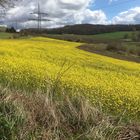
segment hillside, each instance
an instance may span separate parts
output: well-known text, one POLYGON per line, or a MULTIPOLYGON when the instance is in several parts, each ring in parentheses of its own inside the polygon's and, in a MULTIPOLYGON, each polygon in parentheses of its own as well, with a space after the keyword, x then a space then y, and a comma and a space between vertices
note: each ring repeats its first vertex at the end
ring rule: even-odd
POLYGON ((21 31, 21 33, 36 34, 40 33, 41 34, 68 34, 85 35, 93 35, 105 33, 117 32, 124 31, 129 31, 140 30, 140 26, 139 24, 135 25, 130 25, 132 24, 128 25, 101 25, 85 24, 78 24, 74 25, 70 25, 59 28, 42 29, 39 31, 36 29, 30 28, 32 29, 25 29, 21 31))
POLYGON ((140 87, 140 64, 115 59, 95 54, 89 53, 75 48, 82 44, 78 43, 72 43, 64 41, 42 38, 31 38, 33 39, 13 40, 1 40, 0 51, 0 84, 4 86, 8 84, 10 88, 14 88, 24 90, 32 91, 37 89, 46 90, 48 84, 50 84, 49 80, 52 82, 58 78, 61 84, 58 86, 62 86, 65 89, 69 90, 69 92, 73 92, 82 94, 88 98, 94 103, 102 103, 104 110, 113 114, 119 114, 125 111, 128 117, 134 116, 138 117, 140 98, 140 93, 139 95, 140 87))
POLYGON ((111 140, 126 139, 130 138, 132 139, 140 137, 139 132, 139 123, 140 118, 139 114, 140 106, 140 64, 133 62, 129 62, 116 59, 84 51, 77 48, 83 44, 81 43, 76 43, 40 37, 33 37, 35 38, 9 39, 1 39, 0 42, 0 129, 0 139, 6 139, 10 140, 19 139, 36 139, 34 140, 43 139, 68 139, 87 140, 92 139, 111 140))

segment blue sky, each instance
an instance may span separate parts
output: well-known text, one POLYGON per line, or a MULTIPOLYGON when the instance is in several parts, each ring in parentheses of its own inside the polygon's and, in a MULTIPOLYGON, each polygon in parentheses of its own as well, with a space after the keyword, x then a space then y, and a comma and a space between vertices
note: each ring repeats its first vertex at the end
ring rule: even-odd
POLYGON ((111 2, 108 1, 110 0, 96 0, 95 3, 94 2, 91 6, 90 4, 90 9, 93 10, 98 10, 100 9, 104 11, 108 19, 110 20, 115 16, 124 11, 128 11, 126 10, 136 7, 140 7, 140 0, 115 0, 111 2))

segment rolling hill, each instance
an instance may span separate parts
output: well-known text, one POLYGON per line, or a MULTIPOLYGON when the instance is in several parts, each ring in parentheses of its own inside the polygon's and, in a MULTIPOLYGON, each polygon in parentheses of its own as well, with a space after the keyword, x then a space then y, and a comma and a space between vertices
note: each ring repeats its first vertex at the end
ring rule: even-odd
POLYGON ((135 119, 139 119, 140 103, 140 64, 132 62, 123 61, 92 53, 77 49, 78 46, 82 45, 82 43, 75 43, 40 37, 35 38, 14 40, 0 40, 0 85, 13 89, 25 91, 31 91, 40 90, 45 92, 49 86, 57 81, 57 88, 62 89, 73 95, 77 95, 78 94, 83 95, 93 103, 102 106, 104 111, 113 114, 118 115, 124 113, 127 118, 135 117, 135 119))
POLYGON ((93 35, 107 33, 115 32, 130 31, 140 30, 140 26, 139 24, 135 25, 130 25, 132 24, 128 25, 101 25, 85 24, 77 24, 75 25, 70 25, 58 28, 43 29, 42 28, 39 32, 38 29, 31 28, 29 29, 25 29, 21 30, 22 33, 35 34, 39 34, 37 33, 44 34, 67 34, 84 35, 93 35))

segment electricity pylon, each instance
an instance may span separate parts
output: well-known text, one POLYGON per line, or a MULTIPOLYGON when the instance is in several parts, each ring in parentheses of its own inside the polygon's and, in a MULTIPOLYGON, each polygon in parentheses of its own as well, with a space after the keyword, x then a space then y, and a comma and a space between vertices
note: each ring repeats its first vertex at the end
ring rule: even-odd
POLYGON ((41 31, 42 25, 42 20, 43 22, 52 21, 49 19, 45 19, 41 17, 46 16, 48 16, 48 13, 41 12, 40 4, 38 2, 38 8, 36 12, 31 13, 31 14, 36 15, 37 15, 37 18, 34 18, 28 19, 32 21, 37 21, 38 25, 37 27, 39 31, 40 29, 41 31))

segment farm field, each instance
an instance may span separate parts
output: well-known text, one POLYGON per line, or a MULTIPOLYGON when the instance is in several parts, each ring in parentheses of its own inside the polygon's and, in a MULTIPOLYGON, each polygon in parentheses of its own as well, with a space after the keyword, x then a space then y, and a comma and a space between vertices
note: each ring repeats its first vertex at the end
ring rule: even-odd
POLYGON ((13 34, 12 33, 0 32, 0 39, 8 39, 13 37, 13 34))
POLYGON ((57 84, 57 88, 61 88, 74 96, 77 94, 83 95, 93 103, 97 104, 103 107, 104 112, 108 112, 115 115, 119 115, 124 114, 127 118, 140 119, 140 79, 140 64, 133 62, 129 62, 95 54, 81 50, 77 49, 78 46, 82 45, 82 43, 75 43, 46 38, 38 37, 34 37, 36 38, 13 40, 0 40, 0 85, 4 87, 8 87, 9 89, 13 89, 25 91, 31 91, 40 90, 45 92, 49 87, 53 83, 56 81, 60 84, 57 84))
POLYGON ((78 41, 86 43, 107 43, 111 41, 118 41, 123 39, 126 34, 128 35, 128 38, 130 38, 132 34, 132 31, 122 31, 124 32, 120 32, 106 33, 94 35, 81 35, 65 34, 60 35, 58 34, 47 34, 46 36, 53 38, 65 40, 72 41, 76 41, 76 42, 78 41))
POLYGON ((85 43, 85 44, 77 48, 90 52, 91 52, 118 59, 123 60, 135 62, 140 62, 140 43, 139 41, 135 41, 131 38, 134 38, 134 34, 138 34, 138 32, 126 31, 124 32, 120 32, 106 33, 94 35, 82 35, 64 34, 60 35, 56 34, 52 35, 50 34, 46 35, 46 36, 51 38, 65 40, 74 42, 78 42, 85 43))

